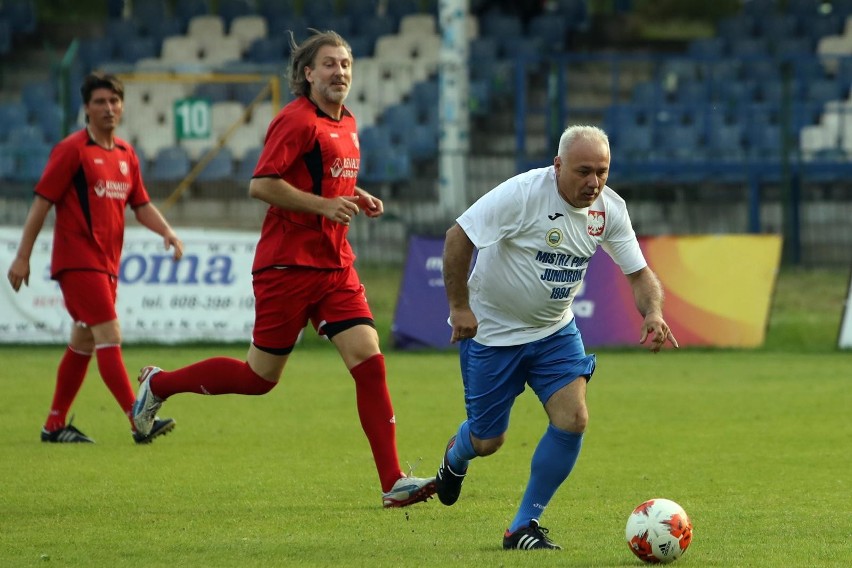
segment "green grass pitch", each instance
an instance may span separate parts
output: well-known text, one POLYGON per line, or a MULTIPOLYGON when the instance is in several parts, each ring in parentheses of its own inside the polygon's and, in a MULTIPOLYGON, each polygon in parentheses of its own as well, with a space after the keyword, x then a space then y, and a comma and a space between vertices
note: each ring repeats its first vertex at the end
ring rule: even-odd
MULTIPOLYGON (((852 354, 834 350, 839 312, 817 321, 785 290, 820 289, 798 274, 779 285, 767 348, 753 351, 687 350, 654 355, 643 351, 598 351, 599 365, 588 392, 591 418, 578 464, 541 519, 563 552, 502 552, 501 538, 516 509, 527 478, 530 457, 547 421, 531 391, 518 398, 505 447, 494 456, 474 461, 458 504, 446 508, 436 500, 399 510, 382 510, 376 472, 356 415, 353 383, 332 347, 310 338, 294 352, 280 386, 264 397, 178 395, 166 403, 161 414, 177 419, 176 431, 146 447, 133 445, 127 424, 93 367, 72 411, 80 428, 98 442, 94 445, 46 445, 37 439, 50 400, 60 347, 0 347, 0 433, 0 566, 574 566, 642 566, 624 542, 624 524, 633 507, 651 497, 667 497, 680 503, 691 516, 695 531, 692 545, 677 566, 816 567, 852 566, 852 420, 852 354)), ((446 441, 464 416, 462 393, 455 353, 402 353, 386 351, 401 460, 417 464, 416 475, 434 475, 446 441)), ((129 370, 153 363, 169 368, 212 355, 244 356, 245 346, 126 346, 125 357, 129 370)), ((836 312, 847 278, 844 273, 817 300, 836 312)), ((372 302, 387 318, 392 298, 372 302)))

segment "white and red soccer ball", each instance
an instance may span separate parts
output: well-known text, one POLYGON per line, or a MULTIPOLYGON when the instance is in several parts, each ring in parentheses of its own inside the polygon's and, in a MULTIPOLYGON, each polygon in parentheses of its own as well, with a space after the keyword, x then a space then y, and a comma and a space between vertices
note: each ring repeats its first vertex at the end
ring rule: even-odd
POLYGON ((647 501, 635 508, 628 518, 626 528, 626 538, 628 546, 637 557, 647 563, 668 563, 678 559, 686 550, 692 541, 692 523, 683 508, 675 502, 667 499, 658 498, 647 501))

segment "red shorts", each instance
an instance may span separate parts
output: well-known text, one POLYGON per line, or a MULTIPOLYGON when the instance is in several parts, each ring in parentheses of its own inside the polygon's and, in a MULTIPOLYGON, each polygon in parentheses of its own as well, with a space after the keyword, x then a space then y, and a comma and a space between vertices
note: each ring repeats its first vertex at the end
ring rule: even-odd
POLYGON ((75 323, 84 324, 89 327, 118 319, 115 307, 117 295, 118 278, 102 272, 87 270, 68 270, 60 273, 57 277, 67 310, 73 319, 75 323))
POLYGON ((344 329, 352 324, 373 324, 373 317, 357 273, 352 266, 343 269, 331 270, 293 267, 267 269, 254 274, 253 281, 255 300, 255 319, 252 342, 260 349, 275 354, 288 354, 297 342, 299 334, 310 321, 320 335, 330 335, 343 330, 334 324, 344 323, 344 329))

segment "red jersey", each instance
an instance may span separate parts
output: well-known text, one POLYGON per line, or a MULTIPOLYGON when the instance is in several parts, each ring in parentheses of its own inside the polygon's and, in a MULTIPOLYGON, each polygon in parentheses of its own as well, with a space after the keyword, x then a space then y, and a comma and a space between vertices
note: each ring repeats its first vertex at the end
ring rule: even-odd
POLYGON ((132 146, 116 137, 114 148, 109 150, 98 145, 90 137, 86 128, 69 136, 54 146, 41 178, 35 188, 35 193, 53 203, 56 210, 51 268, 51 274, 54 278, 64 270, 75 269, 101 271, 117 277, 124 236, 125 209, 128 202, 134 209, 151 201, 142 182, 138 158, 132 146))
MULTIPOLYGON (((302 96, 286 105, 270 123, 262 152, 252 177, 278 177, 300 190, 329 198, 354 195, 360 159, 356 122, 352 114, 344 108, 342 118, 336 121, 317 107, 309 98, 302 96)), ((253 272, 274 266, 295 266, 334 269, 349 266, 354 262, 355 256, 347 239, 348 226, 328 220, 320 215, 292 211, 270 206, 265 216, 253 266, 253 272)))

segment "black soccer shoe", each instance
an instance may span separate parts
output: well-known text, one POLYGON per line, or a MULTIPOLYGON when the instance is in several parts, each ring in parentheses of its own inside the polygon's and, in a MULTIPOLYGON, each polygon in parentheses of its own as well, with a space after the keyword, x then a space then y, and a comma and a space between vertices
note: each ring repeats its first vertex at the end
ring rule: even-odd
POLYGON ((165 435, 173 430, 175 426, 175 421, 170 418, 156 418, 154 422, 151 430, 148 435, 144 435, 139 432, 133 432, 132 434, 135 444, 150 444, 155 437, 165 435))
POLYGON ((450 438, 448 443, 440 466, 435 479, 437 494, 441 503, 448 506, 452 505, 458 500, 463 482, 466 474, 466 470, 460 474, 453 472, 449 465, 447 457, 447 452, 454 446, 456 439, 455 435, 450 438))
POLYGON ((528 527, 517 529, 513 534, 506 531, 503 541, 503 548, 506 550, 518 549, 522 550, 543 549, 560 550, 563 548, 552 541, 547 537, 548 529, 539 526, 538 521, 533 519, 528 527))
POLYGON ((61 429, 50 432, 43 428, 41 432, 41 441, 52 443, 94 443, 94 440, 87 436, 71 424, 71 420, 69 423, 61 429))

